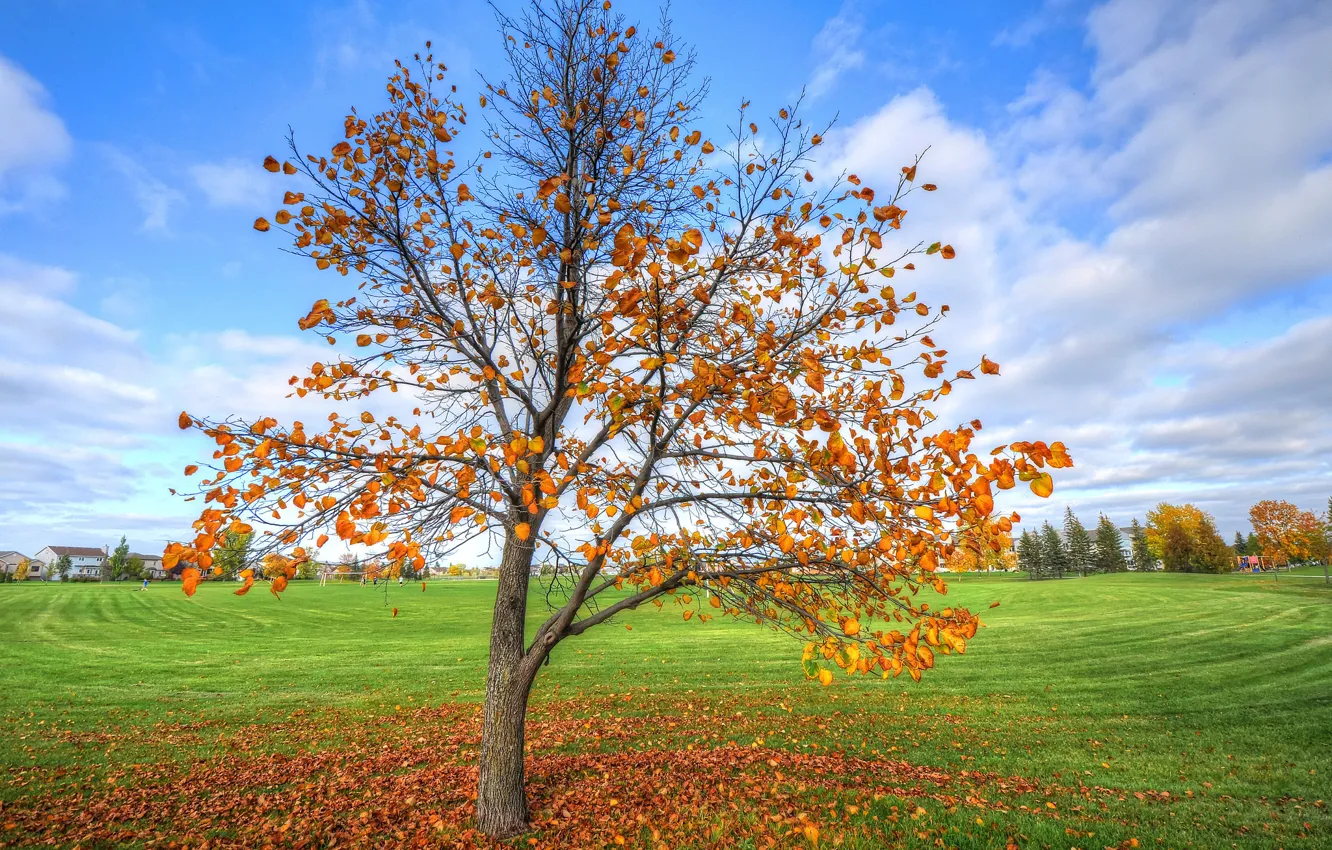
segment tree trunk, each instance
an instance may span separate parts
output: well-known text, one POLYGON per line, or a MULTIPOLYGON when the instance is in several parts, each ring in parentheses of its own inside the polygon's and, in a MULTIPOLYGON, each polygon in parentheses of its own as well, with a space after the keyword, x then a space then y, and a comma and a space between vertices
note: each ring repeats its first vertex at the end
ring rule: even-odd
POLYGON ((533 546, 510 536, 506 544, 499 571, 499 585, 494 610, 484 711, 476 814, 478 827, 490 837, 507 838, 526 831, 529 818, 524 783, 524 757, 525 719, 529 692, 537 667, 524 658, 526 596, 533 546))

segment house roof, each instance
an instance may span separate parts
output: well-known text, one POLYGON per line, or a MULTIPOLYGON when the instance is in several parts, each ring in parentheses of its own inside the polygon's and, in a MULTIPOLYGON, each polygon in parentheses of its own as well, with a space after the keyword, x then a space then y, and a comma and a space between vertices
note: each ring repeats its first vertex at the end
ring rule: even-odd
POLYGON ((129 557, 133 558, 137 558, 145 562, 156 561, 160 561, 164 558, 162 554, 153 555, 138 553, 130 553, 129 557))
POLYGON ((16 551, 10 550, 0 551, 0 559, 6 559, 10 556, 16 556, 20 558, 26 557, 21 553, 16 551))
POLYGON ((49 546, 48 548, 58 557, 67 555, 73 557, 106 557, 106 553, 102 549, 90 547, 49 546))

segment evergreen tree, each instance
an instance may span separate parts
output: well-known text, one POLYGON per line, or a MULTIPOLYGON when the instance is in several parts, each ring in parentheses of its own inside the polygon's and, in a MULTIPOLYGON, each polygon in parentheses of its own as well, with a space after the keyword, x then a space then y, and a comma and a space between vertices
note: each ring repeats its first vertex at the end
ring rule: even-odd
POLYGON ((1041 535, 1041 561, 1045 577, 1062 578, 1069 565, 1067 552, 1057 530, 1048 521, 1043 524, 1041 535))
POLYGON ((1131 522, 1130 533, 1131 564, 1134 570, 1139 571, 1155 570, 1156 560, 1150 550, 1146 536, 1145 530, 1135 517, 1131 522))
POLYGON ((1095 564, 1097 571, 1110 573, 1126 571, 1128 563, 1124 553, 1122 537, 1118 529, 1109 518, 1100 514, 1095 536, 1095 564))
POLYGON ((1029 530, 1024 530, 1019 540, 1017 548, 1019 563, 1023 569, 1027 571, 1031 580, 1038 580, 1045 577, 1042 561, 1042 554, 1041 543, 1038 537, 1029 530))
POLYGON ((1246 539, 1244 555, 1261 555, 1261 546, 1255 533, 1250 532, 1246 539))
POLYGON ((125 536, 122 535, 121 541, 107 560, 104 572, 108 579, 114 581, 125 577, 128 573, 130 558, 129 548, 125 536))
POLYGON ((1086 529, 1073 513, 1070 507, 1066 507, 1064 519, 1064 542, 1067 554, 1067 567, 1084 576, 1094 567, 1094 557, 1092 540, 1086 529))
POLYGON ((1234 541, 1232 547, 1236 555, 1243 555, 1247 554, 1245 541, 1242 535, 1239 531, 1236 531, 1234 541))

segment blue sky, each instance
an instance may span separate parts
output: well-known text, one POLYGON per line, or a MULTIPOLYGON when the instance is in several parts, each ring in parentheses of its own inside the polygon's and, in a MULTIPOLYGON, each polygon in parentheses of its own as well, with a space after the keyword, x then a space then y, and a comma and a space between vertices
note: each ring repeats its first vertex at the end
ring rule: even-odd
MULTIPOLYGON (((712 84, 707 116, 720 129, 741 98, 772 111, 806 89, 813 115, 838 119, 825 164, 884 181, 911 154, 931 145, 924 169, 942 188, 913 216, 913 227, 948 235, 960 260, 918 280, 954 305, 953 324, 941 334, 959 361, 983 350, 1004 364, 1005 377, 950 398, 949 416, 981 418, 1002 437, 1064 439, 1078 461, 1050 503, 1014 502, 1030 520, 1056 516, 1069 503, 1089 524, 1101 510, 1124 524, 1159 500, 1192 500, 1216 514, 1224 531, 1246 528, 1246 507, 1259 498, 1285 498, 1320 511, 1332 493, 1332 286, 1332 119, 1313 93, 1332 94, 1332 5, 1315 2, 935 2, 677 2, 671 8, 676 32, 695 47, 712 84)), ((166 494, 206 448, 173 428, 178 411, 302 413, 285 395, 285 380, 320 352, 294 325, 330 282, 249 227, 255 216, 273 210, 279 191, 258 165, 266 153, 281 153, 288 127, 310 148, 337 136, 347 107, 377 108, 394 57, 408 57, 430 38, 463 89, 500 72, 493 18, 482 2, 193 4, 84 1, 13 4, 0 27, 0 369, 0 549, 113 543, 121 532, 145 552, 187 531, 191 508, 166 494)), ((641 20, 656 17, 655 4, 625 1, 616 7, 641 20)))

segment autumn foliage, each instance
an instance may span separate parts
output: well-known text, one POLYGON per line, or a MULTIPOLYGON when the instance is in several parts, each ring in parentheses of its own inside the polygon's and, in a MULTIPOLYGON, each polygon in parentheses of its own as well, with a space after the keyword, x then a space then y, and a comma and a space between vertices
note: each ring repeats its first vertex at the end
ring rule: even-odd
POLYGON ((1263 556, 1273 563, 1280 564, 1323 556, 1326 549, 1325 531, 1323 525, 1314 513, 1300 510, 1295 504, 1282 500, 1263 500, 1252 506, 1248 514, 1263 556))
POLYGON ((1147 513, 1146 538, 1150 553, 1161 560, 1167 572, 1198 572, 1213 573, 1230 571, 1234 566, 1232 552, 1220 536, 1213 516, 1192 504, 1175 505, 1167 503, 1161 503, 1147 513))
POLYGON ((314 304, 298 325, 328 340, 330 355, 291 380, 294 393, 337 403, 324 424, 180 416, 217 446, 198 489, 205 503, 191 540, 169 546, 164 561, 197 579, 225 534, 260 529, 255 546, 301 562, 335 539, 418 569, 474 541, 490 540, 501 553, 483 744, 479 817, 488 833, 520 830, 522 719, 531 682, 554 645, 649 601, 701 625, 716 616, 750 620, 803 638, 807 673, 829 683, 832 670, 918 679, 942 655, 964 651, 980 620, 962 607, 932 608, 915 595, 921 586, 946 591, 937 569, 954 555, 956 534, 988 547, 1010 533, 1016 517, 996 511, 995 495, 1024 481, 1041 497, 1054 488, 1049 470, 1072 465, 1062 443, 976 446, 980 421, 942 427, 930 406, 965 381, 1000 371, 988 357, 958 370, 933 335, 948 306, 926 304, 902 282, 918 257, 941 261, 956 255, 948 244, 898 239, 921 182, 912 162, 883 190, 813 175, 822 134, 792 106, 760 119, 747 109, 723 140, 704 137, 691 56, 665 32, 642 34, 598 3, 564 0, 517 19, 502 18, 511 79, 486 85, 471 108, 446 84, 446 67, 429 56, 396 67, 380 113, 347 115, 332 149, 263 164, 285 181, 284 205, 255 229, 287 233, 295 250, 346 283, 314 304), (534 636, 523 623, 532 559, 551 565, 564 592, 534 636), (472 126, 482 131, 470 149, 461 140, 472 126))

